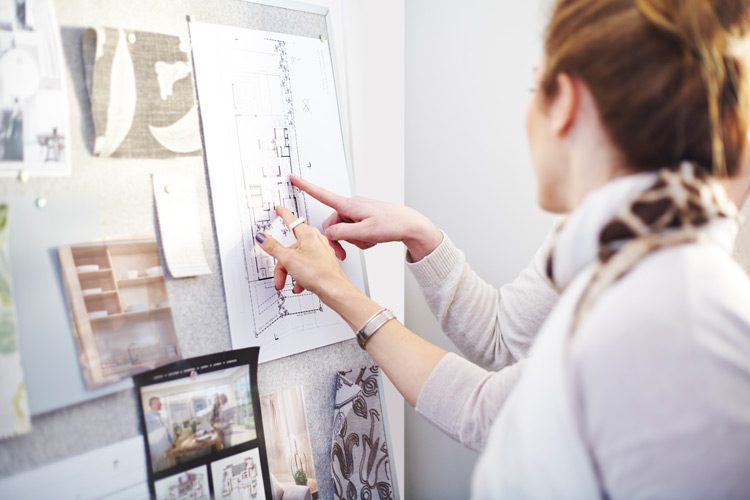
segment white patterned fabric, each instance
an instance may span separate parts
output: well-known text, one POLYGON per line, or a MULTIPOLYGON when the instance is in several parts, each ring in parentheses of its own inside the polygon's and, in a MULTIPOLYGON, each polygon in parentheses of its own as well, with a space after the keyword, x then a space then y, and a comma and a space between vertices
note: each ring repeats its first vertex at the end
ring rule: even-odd
POLYGON ((188 43, 176 36, 112 28, 87 29, 83 41, 83 56, 95 135, 93 154, 104 157, 161 158, 200 154, 202 149, 198 115, 188 43))

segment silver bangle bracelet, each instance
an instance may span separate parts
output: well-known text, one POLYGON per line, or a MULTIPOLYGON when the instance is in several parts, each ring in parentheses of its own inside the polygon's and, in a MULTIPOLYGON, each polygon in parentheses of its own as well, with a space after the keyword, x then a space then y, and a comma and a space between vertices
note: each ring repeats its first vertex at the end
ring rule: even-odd
POLYGON ((363 326, 356 332, 357 341, 362 349, 365 349, 366 344, 373 335, 386 323, 392 319, 395 319, 395 315, 391 311, 386 308, 382 308, 367 320, 363 326))

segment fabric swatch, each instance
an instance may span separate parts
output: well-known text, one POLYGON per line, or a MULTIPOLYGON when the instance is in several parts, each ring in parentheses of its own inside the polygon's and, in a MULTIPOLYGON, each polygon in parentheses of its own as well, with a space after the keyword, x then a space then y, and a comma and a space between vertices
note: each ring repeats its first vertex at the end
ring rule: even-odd
POLYGON ((9 260, 8 241, 8 206, 1 203, 0 208, 0 382, 0 439, 29 432, 31 428, 30 417, 18 344, 15 309, 11 293, 11 272, 9 260))
POLYGON ((190 45, 176 36, 112 28, 87 29, 83 38, 83 57, 95 135, 93 154, 104 157, 163 158, 200 154, 202 148, 197 104, 192 75, 192 65, 188 54, 190 45))
POLYGON ((162 245, 167 266, 173 278, 181 278, 207 274, 211 273, 205 256, 199 218, 197 193, 195 177, 189 174, 153 174, 152 180, 162 245))
POLYGON ((384 421, 379 392, 379 367, 374 365, 355 372, 339 372, 337 376, 331 456, 331 469, 334 485, 334 496, 339 499, 395 499, 384 421))

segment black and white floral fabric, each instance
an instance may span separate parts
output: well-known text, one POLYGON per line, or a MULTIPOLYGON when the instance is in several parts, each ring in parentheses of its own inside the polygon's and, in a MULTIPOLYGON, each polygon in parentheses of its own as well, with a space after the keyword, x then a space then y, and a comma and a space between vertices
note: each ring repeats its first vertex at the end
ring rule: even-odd
POLYGON ((334 484, 334 494, 336 498, 349 500, 394 499, 394 490, 383 415, 379 391, 379 367, 374 365, 354 372, 341 372, 337 375, 331 460, 332 475, 334 484))

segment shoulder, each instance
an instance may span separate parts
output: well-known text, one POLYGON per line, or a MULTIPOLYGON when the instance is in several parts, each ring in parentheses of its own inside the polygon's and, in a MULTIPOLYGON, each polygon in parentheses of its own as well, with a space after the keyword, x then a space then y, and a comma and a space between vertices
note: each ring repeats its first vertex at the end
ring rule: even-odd
POLYGON ((571 346, 571 368, 577 412, 606 486, 613 496, 636 497, 647 491, 660 491, 665 496, 699 497, 710 494, 705 485, 721 477, 729 491, 739 491, 750 486, 750 479, 740 465, 750 461, 750 415, 746 410, 750 404, 750 281, 744 271, 724 252, 710 244, 694 244, 662 250, 648 257, 604 294, 576 333, 571 346), (728 458, 705 462, 707 456, 728 458))
POLYGON ((663 354, 676 353, 674 347, 681 345, 697 346, 711 337, 718 341, 730 342, 750 357, 750 277, 727 253, 710 243, 699 243, 665 249, 652 254, 606 291, 582 323, 574 341, 574 352, 585 358, 610 349, 643 351, 669 347, 663 354))

